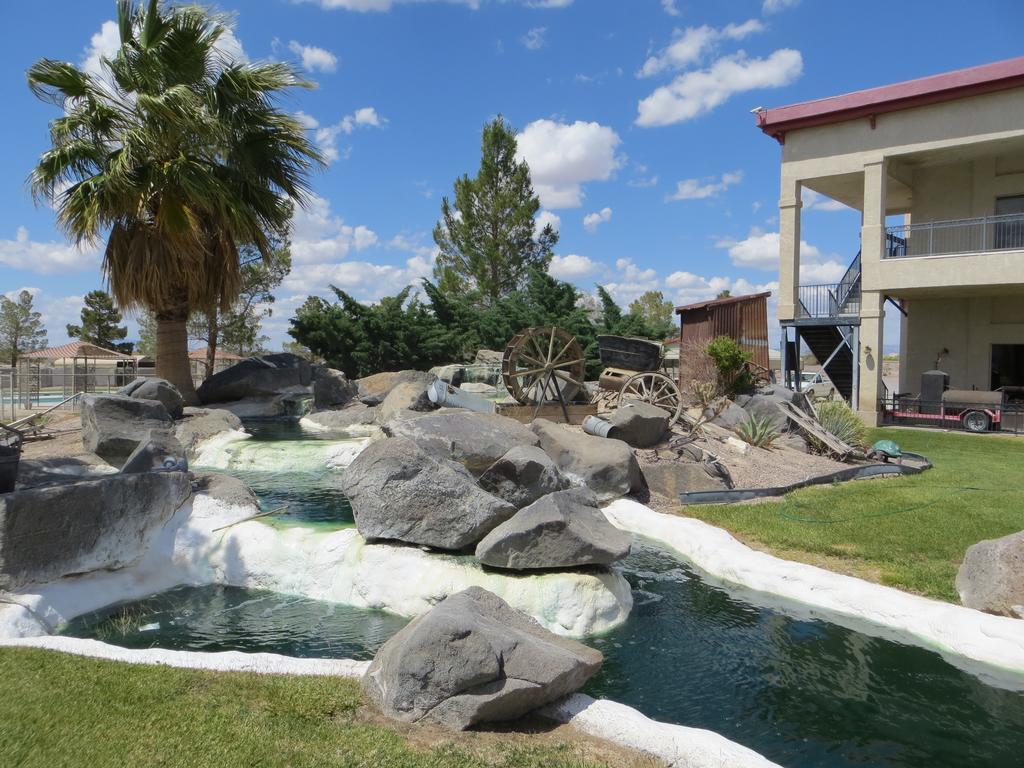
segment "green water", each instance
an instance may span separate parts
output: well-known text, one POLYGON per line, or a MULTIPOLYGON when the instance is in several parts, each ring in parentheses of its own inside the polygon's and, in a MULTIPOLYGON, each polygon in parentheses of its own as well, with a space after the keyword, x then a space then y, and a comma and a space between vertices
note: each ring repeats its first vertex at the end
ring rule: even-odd
MULTIPOLYGON (((606 655, 602 669, 584 691, 623 702, 658 720, 713 730, 791 768, 1005 768, 1024 765, 1024 694, 991 687, 926 650, 871 637, 824 621, 797 620, 781 612, 757 607, 700 580, 674 553, 640 538, 621 568, 633 587, 634 610, 626 623, 612 632, 586 640, 606 655)), ((368 658, 405 620, 385 614, 240 589, 209 587, 175 590, 129 606, 120 606, 76 619, 65 631, 122 645, 215 650, 271 651, 290 655, 368 658)), ((286 503, 297 518, 339 525, 351 521, 351 512, 332 480, 338 476, 309 467, 303 472, 242 474, 256 489, 264 506, 286 503)), ((261 440, 312 440, 294 425, 248 425, 261 440)))

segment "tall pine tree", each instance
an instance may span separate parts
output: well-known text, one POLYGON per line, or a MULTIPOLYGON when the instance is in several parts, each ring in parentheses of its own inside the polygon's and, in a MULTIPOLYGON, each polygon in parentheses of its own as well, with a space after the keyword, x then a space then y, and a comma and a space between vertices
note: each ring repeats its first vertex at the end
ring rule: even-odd
POLYGON ((476 178, 463 175, 454 183, 454 205, 446 196, 442 203, 442 216, 432 234, 439 249, 435 269, 436 285, 446 294, 472 292, 479 304, 489 305, 525 285, 530 269, 546 270, 559 236, 550 223, 537 233, 534 219, 540 207, 539 197, 534 192, 527 163, 516 160, 517 143, 514 131, 500 116, 483 128, 481 164, 476 178))
POLYGON ((67 324, 66 329, 69 337, 127 354, 133 351, 133 342, 124 342, 128 332, 126 326, 121 326, 122 315, 115 306, 113 300, 109 294, 101 290, 94 290, 86 294, 80 316, 82 325, 67 324))

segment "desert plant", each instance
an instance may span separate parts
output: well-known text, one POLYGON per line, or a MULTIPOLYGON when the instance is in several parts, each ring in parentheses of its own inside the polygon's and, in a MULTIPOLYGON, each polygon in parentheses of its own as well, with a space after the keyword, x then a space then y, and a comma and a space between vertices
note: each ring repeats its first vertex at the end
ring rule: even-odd
POLYGON ((719 336, 706 344, 705 349, 706 353, 715 364, 719 380, 726 395, 731 398, 735 396, 752 390, 754 386, 754 377, 745 365, 751 359, 752 355, 744 350, 736 340, 727 336, 719 336))
POLYGON ((749 413, 744 421, 740 422, 734 430, 738 437, 752 446, 760 448, 769 448, 778 437, 780 433, 774 421, 770 417, 749 413))
MULTIPOLYGON (((867 428, 861 420, 845 402, 839 400, 823 402, 817 406, 817 412, 818 420, 823 428, 845 443, 853 447, 859 447, 865 445, 867 438, 867 428)), ((811 437, 811 447, 818 452, 826 450, 825 446, 811 437)))

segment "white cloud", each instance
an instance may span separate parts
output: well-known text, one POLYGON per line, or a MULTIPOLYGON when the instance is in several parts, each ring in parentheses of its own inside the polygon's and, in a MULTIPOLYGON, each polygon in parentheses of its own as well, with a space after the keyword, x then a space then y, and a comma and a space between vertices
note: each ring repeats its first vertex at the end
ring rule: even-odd
POLYGON ((575 254, 564 256, 554 255, 548 267, 549 274, 553 277, 563 280, 570 280, 582 278, 591 275, 597 270, 599 265, 588 257, 575 254))
POLYGON ((556 232, 560 230, 561 220, 559 216, 551 211, 541 210, 535 221, 535 238, 539 235, 547 225, 550 225, 556 232))
POLYGON ((676 6, 676 0, 661 0, 663 9, 665 13, 671 16, 679 16, 680 12, 676 6))
POLYGON ((387 247, 411 253, 419 257, 432 259, 436 257, 438 250, 437 246, 428 246, 423 243, 424 234, 420 233, 410 236, 401 233, 392 237, 387 243, 387 247))
POLYGON ((658 185, 659 178, 656 174, 648 177, 641 177, 629 180, 626 182, 628 186, 636 188, 651 188, 658 185))
POLYGON ((719 106, 735 94, 760 88, 779 87, 789 84, 799 77, 802 71, 802 58, 800 52, 792 49, 779 49, 766 58, 749 58, 742 51, 715 61, 708 69, 687 72, 678 76, 668 85, 660 87, 649 96, 639 102, 636 124, 645 127, 670 125, 692 119, 719 106))
POLYGON ((344 223, 343 219, 332 214, 329 200, 312 194, 306 208, 296 208, 292 224, 291 253, 295 264, 321 264, 345 258, 351 250, 361 251, 377 244, 379 240, 377 233, 364 225, 352 226, 344 223))
POLYGON ((343 117, 339 122, 328 125, 321 125, 316 118, 301 111, 297 112, 295 116, 306 129, 314 131, 314 140, 327 160, 333 162, 347 155, 347 150, 343 152, 338 146, 338 138, 342 135, 351 135, 357 128, 376 128, 383 127, 388 121, 383 117, 372 107, 365 107, 356 110, 352 113, 343 117))
MULTIPOLYGON (((732 262, 735 266, 769 271, 779 269, 780 237, 778 232, 763 232, 755 227, 744 240, 719 239, 716 243, 716 247, 727 250, 732 262)), ((801 263, 800 278, 802 282, 812 284, 837 282, 846 271, 847 264, 837 256, 831 254, 826 257, 819 248, 802 240, 800 247, 800 259, 801 263)))
POLYGON ((750 35, 763 31, 764 25, 758 19, 751 19, 740 24, 731 23, 721 28, 716 28, 706 25, 675 31, 674 40, 664 49, 647 59, 637 75, 639 77, 649 77, 667 70, 679 70, 699 61, 720 42, 726 40, 741 40, 750 35))
POLYGON ((531 29, 524 35, 520 38, 520 42, 529 50, 538 50, 544 47, 547 43, 546 37, 547 27, 540 26, 531 29))
POLYGON ((86 48, 82 62, 82 67, 85 72, 94 75, 102 74, 101 58, 113 58, 120 46, 119 28, 116 22, 111 19, 103 22, 99 31, 91 36, 89 46, 86 48))
POLYGON ((724 173, 716 180, 714 176, 703 180, 694 178, 678 181, 676 191, 666 197, 666 201, 674 201, 698 199, 703 199, 716 196, 731 186, 740 182, 743 177, 742 171, 735 171, 731 173, 724 173))
POLYGON ((826 284, 837 283, 844 275, 848 266, 837 259, 831 259, 818 263, 806 263, 801 258, 800 281, 804 284, 826 284))
POLYGON ((587 182, 608 180, 621 163, 615 152, 622 140, 613 129, 595 122, 577 121, 571 124, 542 119, 530 123, 518 136, 517 159, 526 160, 530 167, 535 188, 544 206, 553 209, 581 207, 584 195, 581 185, 587 182))
POLYGON ((303 68, 310 71, 333 72, 337 69, 338 57, 328 50, 312 45, 305 45, 293 40, 289 42, 288 47, 294 54, 300 58, 303 68))
POLYGON ((594 233, 600 224, 610 221, 613 213, 611 207, 604 207, 601 211, 588 214, 584 217, 583 222, 584 228, 589 232, 594 233))
POLYGON ((817 210, 829 212, 852 210, 844 204, 836 200, 829 198, 810 189, 804 188, 801 195, 804 210, 817 210))
POLYGON ((800 0, 763 0, 762 7, 762 12, 765 14, 772 14, 780 12, 787 9, 795 7, 799 4, 800 0))
POLYGON ((45 274, 81 270, 95 268, 100 260, 99 250, 95 247, 87 246, 80 248, 66 242, 57 241, 41 242, 30 240, 28 230, 24 227, 18 227, 14 239, 0 239, 0 263, 12 268, 45 274))

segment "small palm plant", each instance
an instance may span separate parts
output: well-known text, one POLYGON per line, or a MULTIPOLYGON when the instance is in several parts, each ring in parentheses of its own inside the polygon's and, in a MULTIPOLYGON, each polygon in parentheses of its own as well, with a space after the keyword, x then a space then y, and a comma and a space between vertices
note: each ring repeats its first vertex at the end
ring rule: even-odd
MULTIPOLYGON (((867 427, 845 402, 837 400, 820 403, 816 409, 819 422, 823 428, 848 445, 856 448, 864 445, 867 440, 867 427)), ((829 449, 811 437, 811 447, 817 451, 823 452, 829 449)))
POLYGON ((760 448, 769 448, 779 436, 780 432, 772 418, 751 413, 734 429, 738 437, 752 446, 760 448))

